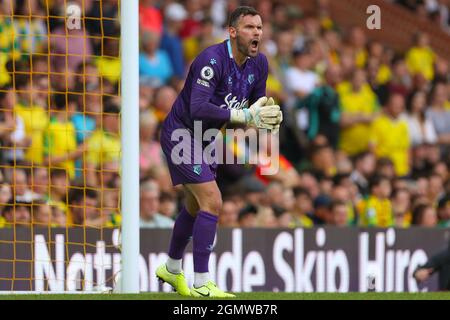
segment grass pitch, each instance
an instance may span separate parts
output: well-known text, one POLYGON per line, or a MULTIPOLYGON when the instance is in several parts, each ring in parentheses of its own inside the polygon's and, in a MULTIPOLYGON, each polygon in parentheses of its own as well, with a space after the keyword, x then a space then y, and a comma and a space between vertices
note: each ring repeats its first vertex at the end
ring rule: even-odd
MULTIPOLYGON (((226 299, 227 301, 252 300, 450 300, 450 292, 416 293, 285 293, 263 292, 256 292, 252 293, 238 293, 236 298, 232 299, 226 299)), ((188 298, 182 297, 175 293, 143 293, 141 294, 33 294, 0 295, 0 300, 198 300, 198 298, 188 298)))

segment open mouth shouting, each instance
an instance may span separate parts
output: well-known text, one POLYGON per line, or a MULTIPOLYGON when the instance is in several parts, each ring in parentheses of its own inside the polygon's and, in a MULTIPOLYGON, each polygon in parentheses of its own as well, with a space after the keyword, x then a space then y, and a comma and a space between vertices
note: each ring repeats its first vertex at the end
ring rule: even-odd
POLYGON ((250 51, 252 54, 256 54, 258 51, 259 44, 260 40, 258 39, 253 39, 250 43, 250 51))

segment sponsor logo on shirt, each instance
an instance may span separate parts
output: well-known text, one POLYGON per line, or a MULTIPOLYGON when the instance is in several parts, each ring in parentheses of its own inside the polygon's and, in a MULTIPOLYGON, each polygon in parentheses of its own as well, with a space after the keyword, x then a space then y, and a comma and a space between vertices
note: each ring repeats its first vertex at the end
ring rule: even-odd
POLYGON ((209 88, 210 86, 210 85, 207 81, 199 79, 197 79, 197 84, 200 84, 201 85, 209 88))
POLYGON ((200 175, 202 171, 201 165, 194 165, 193 168, 194 173, 197 173, 195 174, 200 175))
POLYGON ((254 74, 249 74, 248 76, 248 80, 249 84, 252 84, 253 83, 255 79, 254 74))
POLYGON ((201 77, 206 80, 211 80, 213 78, 214 74, 214 73, 213 69, 209 66, 204 66, 201 70, 201 77))
POLYGON ((225 98, 224 100, 225 104, 223 104, 220 106, 221 108, 234 109, 243 109, 247 107, 248 101, 246 98, 243 98, 242 101, 239 102, 237 97, 232 95, 230 92, 225 98))

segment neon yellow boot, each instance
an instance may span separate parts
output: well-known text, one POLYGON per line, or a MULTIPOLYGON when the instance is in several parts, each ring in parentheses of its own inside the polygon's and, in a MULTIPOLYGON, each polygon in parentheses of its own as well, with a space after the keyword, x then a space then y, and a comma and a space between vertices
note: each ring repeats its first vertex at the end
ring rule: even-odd
POLYGON ((168 271, 165 262, 158 267, 156 271, 156 275, 159 280, 163 282, 165 282, 172 286, 177 293, 183 296, 191 296, 190 291, 188 286, 183 272, 182 272, 178 274, 174 274, 168 271))

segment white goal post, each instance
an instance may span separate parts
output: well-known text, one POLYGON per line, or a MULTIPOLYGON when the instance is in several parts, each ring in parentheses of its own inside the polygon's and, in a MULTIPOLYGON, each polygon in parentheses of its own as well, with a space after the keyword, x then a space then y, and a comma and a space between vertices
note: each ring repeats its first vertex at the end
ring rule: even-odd
MULTIPOLYGON (((139 274, 140 242, 139 213, 140 204, 139 157, 139 0, 119 0, 104 17, 102 11, 107 0, 95 0, 92 7, 70 2, 56 3, 52 6, 45 2, 37 13, 27 7, 24 14, 15 14, 21 1, 11 0, 9 10, 0 7, 0 25, 9 43, 2 45, 0 52, 0 72, 5 61, 14 66, 6 71, 10 79, 0 79, 1 97, 12 92, 19 102, 19 94, 29 94, 33 113, 19 103, 13 103, 10 111, 20 115, 24 131, 30 126, 31 138, 37 141, 58 137, 67 142, 61 146, 46 151, 50 155, 81 144, 76 135, 82 130, 93 132, 103 130, 102 114, 113 113, 117 116, 116 98, 120 97, 120 130, 111 130, 111 143, 107 146, 110 156, 100 160, 101 164, 89 163, 101 169, 87 172, 83 166, 87 158, 85 149, 80 157, 73 160, 73 167, 66 168, 61 163, 34 159, 35 154, 31 152, 32 159, 21 159, 22 163, 16 165, 16 154, 12 165, 1 160, 0 185, 10 187, 9 199, 0 201, 0 294, 48 294, 139 293, 141 286, 139 274), (52 172, 61 175, 64 171, 67 186, 63 200, 49 191, 54 189, 52 172), (83 129, 76 127, 69 118, 69 105, 74 108, 71 112, 84 115, 90 114, 95 127, 87 129, 85 117, 83 129), (15 185, 18 173, 22 174, 28 182, 16 183, 31 193, 34 200, 19 200, 15 185), (108 220, 97 221, 87 224, 87 208, 108 220), (105 97, 114 101, 115 111, 100 111, 106 102, 105 97), (66 112, 67 117, 50 128, 50 122, 56 124, 56 112, 66 112), (87 184, 86 176, 99 175, 99 183, 87 184), (76 176, 75 160, 80 160, 80 167, 83 171, 80 177, 76 176), (42 46, 26 47, 28 36, 42 46), (114 174, 114 179, 104 180, 103 170, 114 174), (120 196, 117 180, 120 147, 120 196), (27 25, 35 22, 26 35, 22 24, 27 25), (69 49, 69 44, 83 48, 80 52, 69 49), (53 217, 54 212, 65 218, 63 223, 53 217), (26 212, 16 218, 16 206, 26 212), (106 162, 115 164, 113 169, 103 169, 106 162), (73 66, 69 67, 69 58, 79 58, 73 66), (95 206, 85 200, 89 197, 99 202, 95 206), (120 58, 118 54, 119 35, 117 30, 120 21, 120 58), (74 41, 82 37, 85 44, 80 46, 74 41), (30 124, 35 120, 43 130, 37 129, 30 124), (44 169, 48 182, 43 182, 42 169, 44 169), (76 184, 75 178, 80 178, 81 184, 76 184), (50 8, 55 9, 55 13, 50 14, 50 8), (42 173, 40 181, 36 172, 42 173), (21 115, 18 111, 23 111, 27 117, 21 115), (95 107, 91 111, 86 105, 95 107), (60 138, 64 133, 68 139, 60 138), (60 60, 65 59, 64 67, 60 60), (42 217, 37 220, 38 212, 42 217)), ((8 150, 15 154, 15 142, 8 150)), ((1 138, 2 149, 6 148, 1 138)))
POLYGON ((121 199, 122 225, 121 239, 122 251, 120 289, 121 293, 139 293, 139 274, 138 270, 139 252, 139 103, 139 13, 138 0, 122 0, 120 4, 121 24, 121 95, 122 99, 121 118, 122 159, 121 163, 122 177, 121 199))

